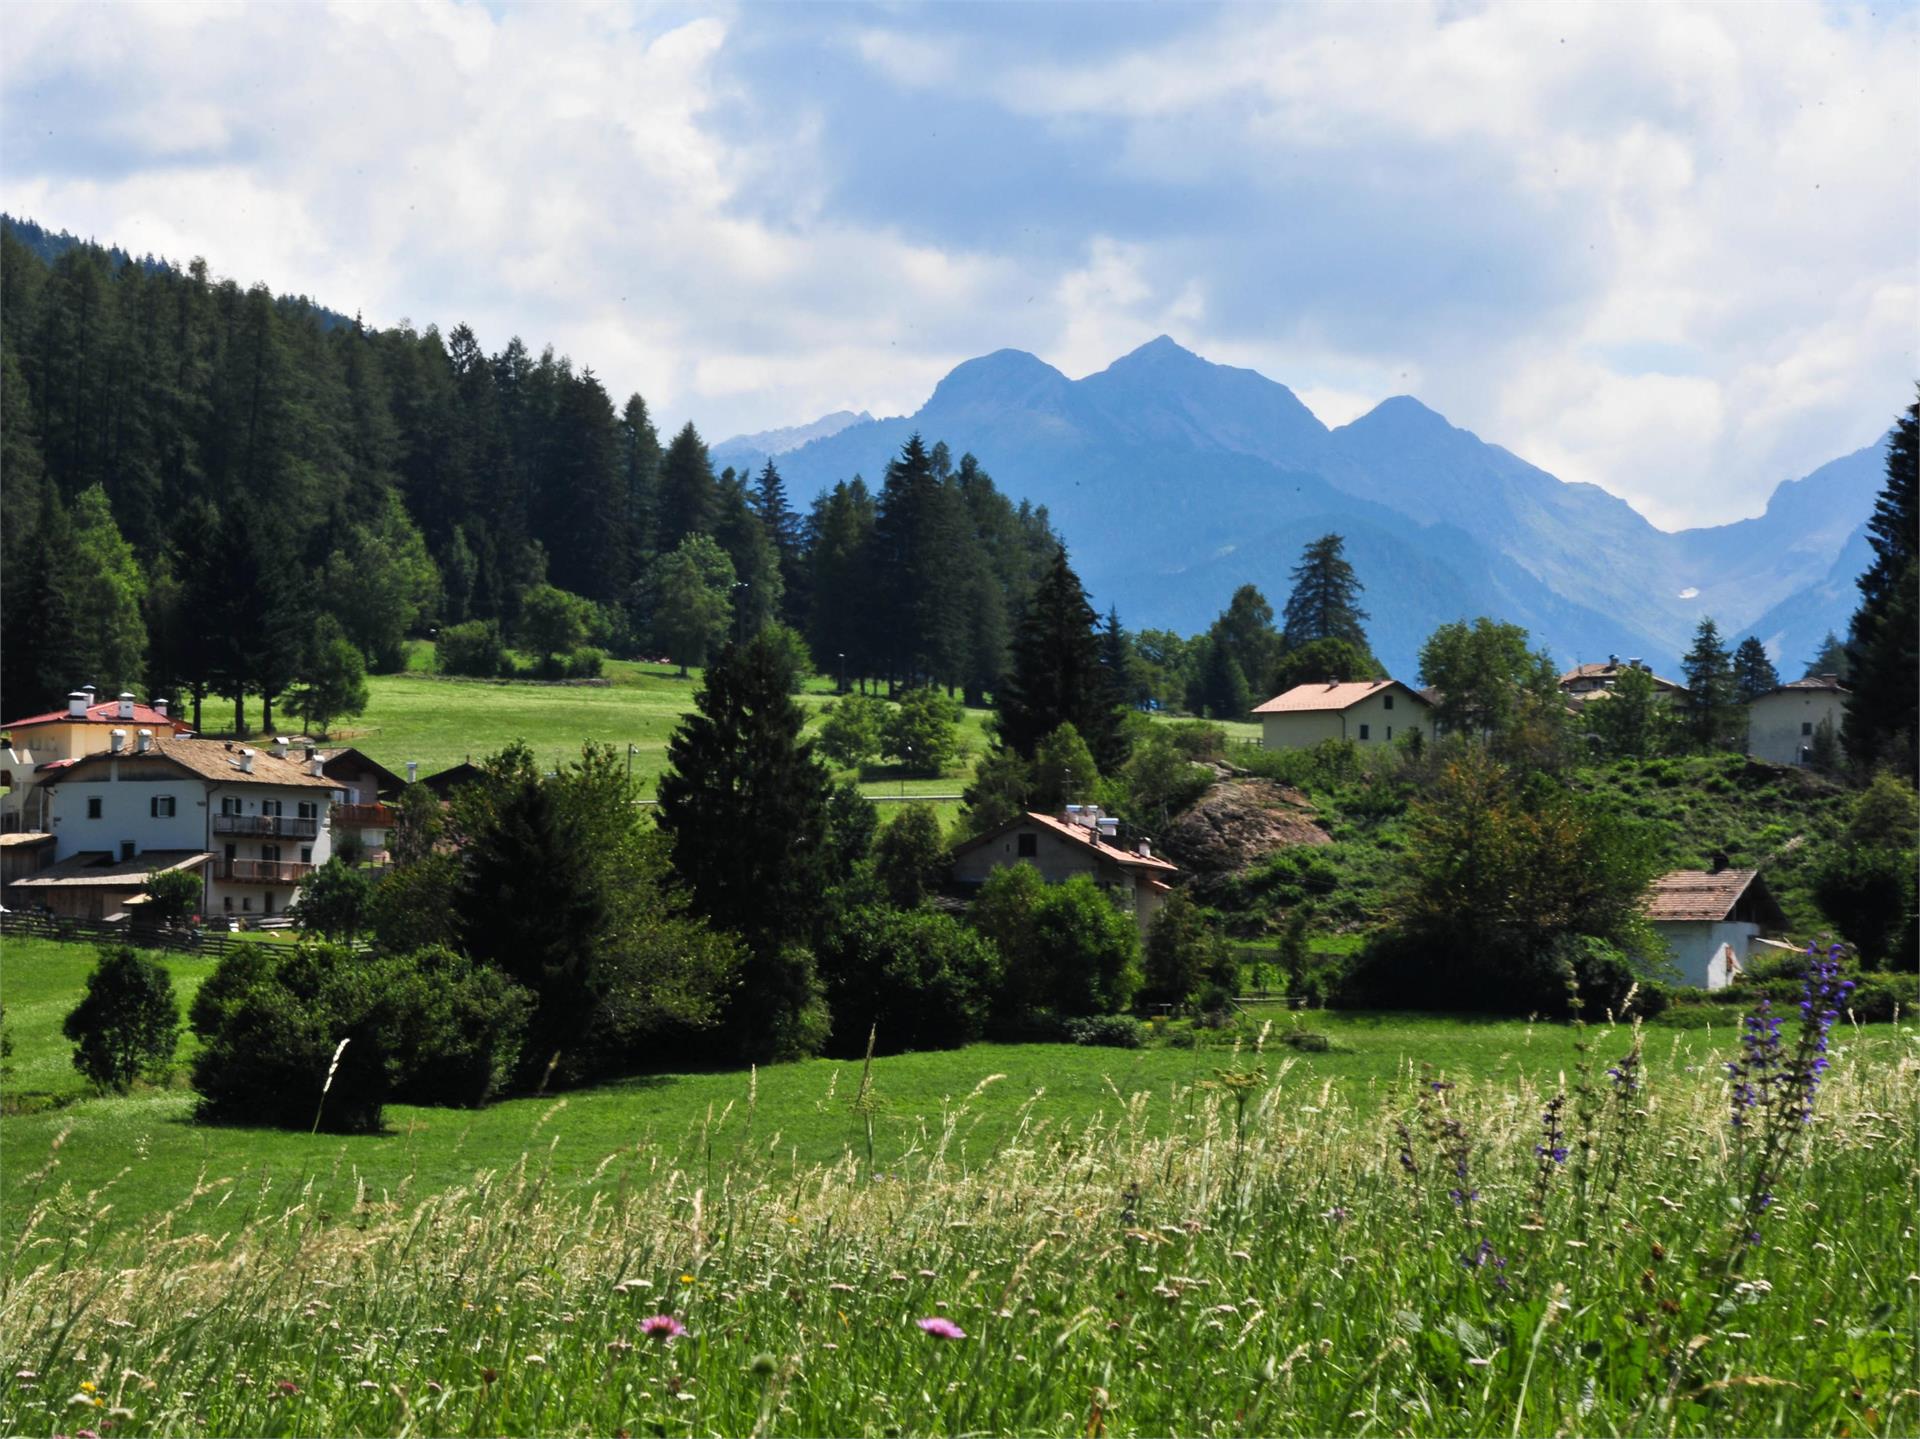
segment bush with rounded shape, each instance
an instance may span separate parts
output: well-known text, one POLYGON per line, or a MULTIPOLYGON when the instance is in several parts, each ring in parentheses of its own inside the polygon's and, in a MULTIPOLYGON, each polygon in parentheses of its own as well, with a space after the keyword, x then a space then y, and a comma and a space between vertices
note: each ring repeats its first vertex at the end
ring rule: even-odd
POLYGON ((369 924, 374 881, 363 871, 355 868, 336 856, 309 875, 288 912, 296 925, 303 930, 331 938, 352 939, 369 924))
POLYGON ((881 734, 887 715, 887 708, 883 701, 869 696, 850 694, 827 705, 815 743, 820 754, 839 769, 858 769, 874 759, 880 752, 881 734))
POLYGON ((846 1056, 863 1052, 870 1029, 877 1029, 877 1053, 958 1048, 981 1039, 1002 973, 1001 955, 975 931, 950 916, 930 910, 900 911, 878 906, 853 910, 842 918, 820 957, 833 1016, 833 1049, 846 1056))
POLYGON ((183 923, 199 909, 203 891, 203 882, 199 871, 188 869, 153 870, 147 875, 143 890, 147 898, 143 913, 162 924, 171 925, 183 923))
POLYGON ((895 758, 911 773, 937 776, 955 753, 959 739, 960 705, 933 685, 908 689, 884 721, 881 738, 881 754, 895 758))
POLYGON ((436 649, 436 664, 441 673, 452 675, 489 678, 500 675, 510 668, 503 637, 497 620, 475 620, 445 628, 439 632, 436 649))
POLYGON ((124 1093, 138 1077, 161 1077, 172 1062, 180 1027, 180 1016, 169 972, 156 961, 126 946, 102 948, 98 965, 88 978, 84 998, 66 1017, 62 1032, 76 1043, 72 1057, 75 1068, 101 1089, 124 1093))
POLYGON ((948 855, 936 813, 930 804, 913 804, 904 806, 881 830, 874 848, 875 874, 891 903, 901 908, 912 909, 937 887, 948 865, 948 855))
POLYGON ((1128 1015, 1104 1015, 1078 1019, 1068 1022, 1067 1032, 1072 1042, 1077 1045, 1137 1049, 1145 1046, 1148 1028, 1138 1020, 1128 1015))

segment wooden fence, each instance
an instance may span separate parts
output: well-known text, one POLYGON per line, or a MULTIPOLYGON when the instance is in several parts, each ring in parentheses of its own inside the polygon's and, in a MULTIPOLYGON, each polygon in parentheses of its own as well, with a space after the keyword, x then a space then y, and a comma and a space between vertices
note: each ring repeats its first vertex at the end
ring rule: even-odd
POLYGON ((224 957, 237 948, 270 942, 256 936, 210 928, 173 928, 34 914, 26 914, 10 911, 0 915, 0 938, 35 938, 78 943, 128 944, 137 947, 224 957))

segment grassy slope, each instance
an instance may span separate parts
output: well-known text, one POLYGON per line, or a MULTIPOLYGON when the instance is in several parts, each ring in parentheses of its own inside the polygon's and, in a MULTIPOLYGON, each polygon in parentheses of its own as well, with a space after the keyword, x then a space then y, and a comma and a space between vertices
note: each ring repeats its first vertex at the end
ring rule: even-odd
MULTIPOLYGON (((175 1202, 198 1174, 235 1181, 236 1198, 268 1184, 276 1202, 321 1175, 324 1207, 347 1207, 360 1180, 372 1191, 432 1192, 553 1145, 554 1170, 564 1183, 581 1180, 617 1151, 663 1153, 685 1162, 705 1154, 707 1139, 728 1156, 750 1146, 791 1164, 828 1163, 865 1140, 848 1103, 859 1083, 859 1064, 826 1059, 767 1068, 752 1079, 740 1072, 660 1075, 564 1096, 511 1101, 477 1112, 392 1107, 385 1136, 344 1139, 191 1124, 191 1096, 182 1088, 141 1091, 127 1098, 86 1099, 58 1028, 94 960, 87 946, 9 941, 0 989, 16 1051, 0 1093, 12 1106, 71 1101, 62 1108, 0 1119, 8 1161, 0 1194, 9 1213, 48 1184, 68 1184, 81 1195, 112 1180, 116 1213, 136 1218, 175 1202), (58 1138, 58 1166, 50 1177, 36 1172, 58 1138)), ((1165 1098, 1231 1062, 1225 1049, 1119 1051, 1058 1046, 982 1046, 876 1060, 876 1156, 881 1166, 912 1168, 940 1128, 942 1113, 990 1076, 1002 1076, 974 1105, 967 1152, 980 1157, 1005 1141, 1023 1106, 1040 1091, 1052 1122, 1069 1128, 1118 1111, 1123 1098, 1142 1092, 1159 1097, 1148 1112, 1156 1126, 1168 1118, 1165 1098)), ((1302 1054, 1271 1044, 1267 1065, 1291 1064, 1286 1083, 1303 1101, 1330 1081, 1363 1113, 1423 1062, 1460 1076, 1547 1083, 1575 1062, 1574 1035, 1564 1028, 1451 1017, 1328 1013, 1310 1017, 1338 1046, 1328 1054, 1302 1054)), ((210 968, 208 961, 166 955, 183 1008, 210 968)), ((1654 1045, 1704 1056, 1721 1035, 1662 1033, 1654 1045)), ((1595 1051, 1610 1058, 1625 1042, 1613 1034, 1595 1051)), ((1276 1010, 1277 1030, 1293 1022, 1276 1010)))

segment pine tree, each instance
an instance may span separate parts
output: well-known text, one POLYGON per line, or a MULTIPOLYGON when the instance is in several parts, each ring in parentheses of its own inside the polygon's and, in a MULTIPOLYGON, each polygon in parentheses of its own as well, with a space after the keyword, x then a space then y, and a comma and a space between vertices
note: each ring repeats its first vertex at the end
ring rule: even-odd
POLYGON ((1072 724, 1088 744, 1102 773, 1114 773, 1125 762, 1127 746, 1120 712, 1113 703, 1102 665, 1095 617, 1080 582, 1068 564, 1064 547, 1056 547, 1053 560, 1029 604, 1013 643, 1011 668, 998 693, 997 735, 1000 742, 1030 760, 1041 739, 1064 724, 1072 724))
POLYGON ((1217 622, 1208 639, 1206 659, 1199 680, 1205 710, 1208 717, 1221 720, 1237 721, 1246 719, 1254 703, 1248 680, 1220 623, 1217 622))
POLYGON ((673 439, 662 462, 656 510, 654 543, 661 551, 670 550, 691 534, 711 532, 717 498, 717 483, 706 446, 690 420, 673 439))
POLYGON ((1740 702, 1749 703, 1779 687, 1780 678, 1762 642, 1753 636, 1747 636, 1734 653, 1732 664, 1735 692, 1740 702))
POLYGON ((658 436, 642 397, 636 392, 629 397, 622 414, 618 436, 623 506, 623 526, 631 574, 642 574, 653 552, 655 515, 663 458, 658 436))
POLYGON ((1851 667, 1846 644, 1830 629, 1825 635, 1817 651, 1806 663, 1802 678, 1813 678, 1829 673, 1844 682, 1850 677, 1851 667))
POLYGON ((761 1056, 776 1052, 798 1017, 818 1000, 817 985, 789 951, 815 942, 828 915, 828 891, 837 879, 827 841, 831 778, 801 736, 807 716, 787 692, 787 665, 763 637, 724 651, 695 695, 695 707, 668 743, 668 769, 658 781, 659 823, 673 838, 672 866, 689 888, 695 910, 745 938, 751 953, 727 1023, 742 1054, 761 1056))
POLYGON ((1369 615, 1357 607, 1357 597, 1363 588, 1344 554, 1344 537, 1330 533, 1306 545, 1300 564, 1291 573, 1292 589, 1285 607, 1283 620, 1285 645, 1291 649, 1319 639, 1345 639, 1365 649, 1369 646, 1362 625, 1369 615))
POLYGON ((1887 478, 1867 527, 1875 561, 1857 582, 1863 599, 1850 624, 1848 648, 1852 681, 1841 741, 1854 764, 1863 770, 1886 761, 1911 780, 1920 764, 1915 745, 1920 742, 1920 500, 1915 493, 1920 481, 1920 400, 1916 400, 1896 423, 1886 458, 1887 478))
POLYGON ((735 573, 733 600, 736 639, 744 639, 780 618, 784 593, 784 580, 778 550, 754 508, 746 483, 729 468, 720 478, 712 537, 730 557, 735 573))
POLYGON ((789 503, 784 481, 770 456, 753 483, 751 498, 753 510, 777 553, 783 590, 779 615, 782 621, 799 628, 808 614, 805 600, 806 578, 804 524, 789 503))
POLYGON ((1688 691, 1679 704, 1683 726, 1692 743, 1701 750, 1715 750, 1729 742, 1739 718, 1734 673, 1731 660, 1712 617, 1703 617, 1696 630, 1693 646, 1681 662, 1688 691))
POLYGON ((108 694, 137 683, 144 675, 147 641, 142 605, 146 594, 146 580, 129 544, 120 535, 105 490, 95 485, 76 497, 70 515, 69 553, 71 570, 67 593, 82 671, 108 694))

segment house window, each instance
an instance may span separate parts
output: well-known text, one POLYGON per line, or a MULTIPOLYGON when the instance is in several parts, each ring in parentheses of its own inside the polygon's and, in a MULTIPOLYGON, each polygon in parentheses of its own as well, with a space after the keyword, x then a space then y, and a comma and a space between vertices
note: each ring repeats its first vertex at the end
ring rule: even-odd
POLYGON ((242 908, 243 912, 250 912, 251 908, 251 896, 242 896, 242 908))
POLYGON ((150 817, 175 817, 176 811, 176 801, 174 796, 153 796, 150 800, 150 817))
POLYGON ((86 817, 90 819, 98 819, 102 817, 102 798, 98 796, 89 796, 87 800, 87 806, 86 817))
POLYGON ((0 770, 0 788, 11 788, 13 783, 13 777, 10 770, 0 770))
POLYGON ((1037 857, 1037 835, 1030 833, 1022 833, 1017 836, 1017 857, 1028 858, 1037 857))
POLYGON ((228 816, 239 816, 242 812, 242 802, 240 798, 235 796, 223 796, 221 802, 221 814, 228 816))
POLYGON ((1810 736, 1814 733, 1814 725, 1810 722, 1803 722, 1801 732, 1803 737, 1810 736))
POLYGON ((1370 726, 1363 722, 1359 727, 1359 739, 1366 742, 1370 737, 1370 726))
POLYGON ((317 803, 309 801, 302 801, 297 804, 298 817, 304 819, 317 819, 317 803))
POLYGON ((136 850, 135 842, 123 840, 120 844, 120 857, 123 862, 132 860, 135 856, 136 850))
POLYGON ((280 847, 276 845, 263 845, 261 847, 261 857, 262 861, 278 863, 281 857, 280 847))
POLYGON ((230 913, 233 908, 233 897, 230 895, 223 897, 223 906, 225 911, 230 913))
POLYGON ((1383 708, 1389 710, 1394 709, 1394 695, 1388 694, 1383 697, 1383 708))
POLYGON ((311 864, 313 859, 313 848, 310 846, 302 846, 300 850, 300 862, 304 864, 311 864))
POLYGON ((264 893, 263 900, 263 912, 271 914, 273 911, 273 895, 271 891, 264 893))
POLYGON ((1385 732, 1385 738, 1389 741, 1391 741, 1393 734, 1392 725, 1387 725, 1385 732))
POLYGON ((264 816, 278 817, 282 815, 283 809, 283 802, 279 800, 262 800, 260 804, 260 813, 264 816))

